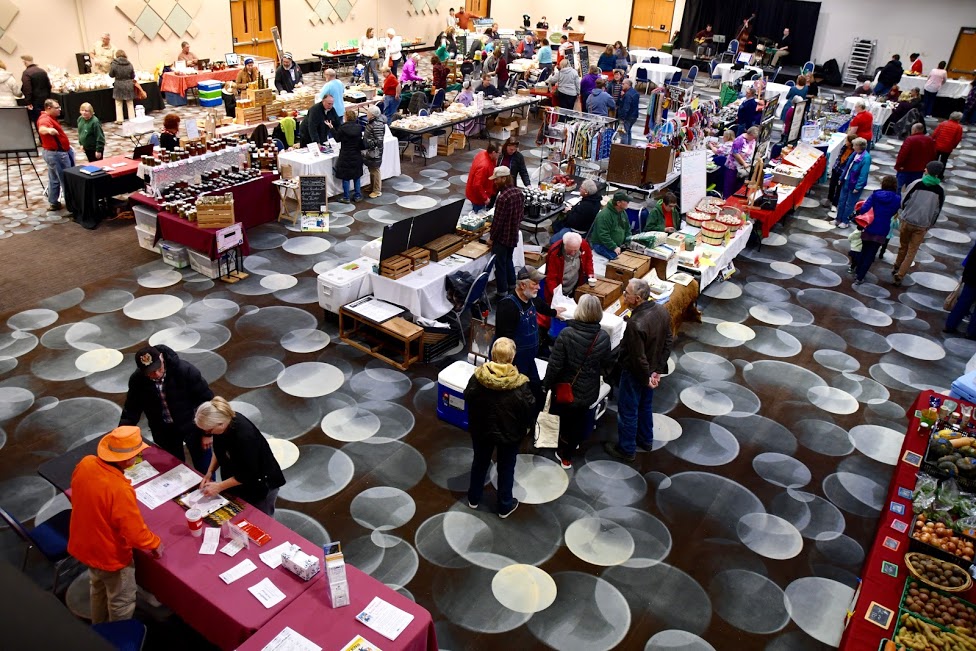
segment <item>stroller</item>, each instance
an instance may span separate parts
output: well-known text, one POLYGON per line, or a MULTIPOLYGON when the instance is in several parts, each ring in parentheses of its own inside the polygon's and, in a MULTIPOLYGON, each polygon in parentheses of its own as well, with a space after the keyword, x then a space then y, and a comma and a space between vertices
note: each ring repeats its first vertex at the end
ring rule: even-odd
POLYGON ((365 71, 366 67, 361 57, 353 69, 351 80, 351 84, 360 84, 364 83, 365 77, 365 71))

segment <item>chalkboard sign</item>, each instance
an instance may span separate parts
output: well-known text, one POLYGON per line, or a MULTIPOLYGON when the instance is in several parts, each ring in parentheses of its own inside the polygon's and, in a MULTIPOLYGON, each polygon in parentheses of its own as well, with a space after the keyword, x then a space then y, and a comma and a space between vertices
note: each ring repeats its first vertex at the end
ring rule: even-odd
POLYGON ((310 213, 323 213, 327 212, 328 197, 327 180, 325 176, 299 176, 299 184, 300 212, 307 214, 310 213))
POLYGON ((467 52, 467 37, 464 33, 460 35, 455 35, 456 52, 464 56, 467 52))
POLYGON ((588 46, 584 45, 579 45, 579 53, 580 71, 582 75, 588 74, 590 63, 589 59, 588 46))

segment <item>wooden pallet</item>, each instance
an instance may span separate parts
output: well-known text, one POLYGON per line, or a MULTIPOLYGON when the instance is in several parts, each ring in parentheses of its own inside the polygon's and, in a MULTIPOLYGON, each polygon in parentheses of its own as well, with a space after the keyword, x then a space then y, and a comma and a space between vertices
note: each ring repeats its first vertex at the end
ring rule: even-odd
POLYGON ((430 252, 426 249, 419 247, 413 247, 403 252, 401 255, 407 258, 411 261, 411 267, 413 271, 427 266, 430 262, 430 252))
POLYGON ((438 261, 443 260, 457 252, 465 244, 461 236, 454 234, 450 234, 439 237, 423 246, 430 251, 431 261, 438 261))

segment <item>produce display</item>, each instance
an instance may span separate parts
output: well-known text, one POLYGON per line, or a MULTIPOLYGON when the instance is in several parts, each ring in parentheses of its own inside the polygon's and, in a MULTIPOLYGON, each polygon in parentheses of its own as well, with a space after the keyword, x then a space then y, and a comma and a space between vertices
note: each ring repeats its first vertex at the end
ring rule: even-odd
POLYGON ((941 550, 955 555, 967 561, 972 561, 974 556, 974 540, 960 535, 953 528, 953 523, 950 516, 942 513, 927 514, 922 512, 916 518, 912 538, 923 543, 931 545, 941 550))
POLYGON ((923 582, 948 591, 959 591, 968 589, 972 583, 972 577, 956 564, 940 560, 922 553, 913 552, 906 555, 906 562, 911 572, 923 582))
POLYGON ((976 651, 976 644, 971 637, 945 631, 908 613, 903 613, 900 618, 900 627, 895 637, 896 649, 900 651, 907 649, 918 651, 934 651, 938 650, 955 651, 976 651))
POLYGON ((967 636, 972 636, 976 623, 976 611, 970 605, 956 597, 943 595, 912 580, 908 586, 903 605, 904 609, 947 627, 951 627, 954 631, 967 636))

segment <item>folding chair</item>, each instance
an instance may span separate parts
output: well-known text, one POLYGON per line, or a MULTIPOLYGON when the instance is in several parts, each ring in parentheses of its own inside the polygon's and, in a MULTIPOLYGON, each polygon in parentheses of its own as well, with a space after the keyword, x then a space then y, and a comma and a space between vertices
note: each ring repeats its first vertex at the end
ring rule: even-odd
POLYGON ((639 87, 642 82, 645 86, 645 94, 647 94, 649 87, 649 81, 648 73, 646 69, 642 67, 637 67, 636 71, 636 75, 635 86, 639 87))
POLYGON ((801 70, 803 74, 813 73, 815 69, 815 64, 811 61, 807 61, 801 70))
MULTIPOLYGON (((461 317, 476 303, 483 298, 486 291, 489 279, 489 273, 483 270, 476 278, 469 289, 468 293, 462 306, 459 310, 452 310, 446 316, 454 318, 457 322, 461 337, 462 348, 466 345, 463 326, 461 322, 461 317)), ((491 262, 495 261, 492 258, 491 262)))
POLYGON ((689 70, 688 76, 680 81, 694 87, 695 81, 697 77, 699 70, 698 65, 693 65, 689 70))
POLYGON ((52 592, 56 594, 63 566, 68 562, 77 563, 68 553, 67 548, 71 514, 70 509, 59 512, 51 518, 29 530, 16 518, 0 507, 0 519, 7 523, 27 545, 22 563, 22 571, 26 570, 27 564, 31 550, 36 547, 48 561, 54 564, 54 576, 52 592))
POLYGON ((775 83, 776 80, 778 76, 782 70, 782 66, 779 66, 775 71, 772 76, 770 80, 771 83, 775 83))

